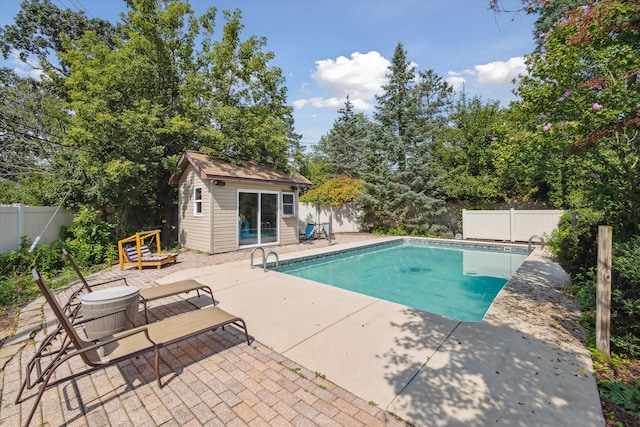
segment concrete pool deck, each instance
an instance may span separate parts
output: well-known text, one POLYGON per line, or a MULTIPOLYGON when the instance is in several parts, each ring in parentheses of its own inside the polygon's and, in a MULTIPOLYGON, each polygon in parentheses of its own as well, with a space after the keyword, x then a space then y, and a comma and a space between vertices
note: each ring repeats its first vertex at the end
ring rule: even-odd
MULTIPOLYGON (((365 405, 387 411, 416 426, 558 426, 562 425, 603 426, 604 422, 589 353, 582 343, 582 332, 576 322, 578 314, 571 301, 561 289, 567 280, 566 275, 542 250, 535 250, 500 293, 482 323, 462 322, 276 272, 250 268, 247 260, 208 265, 204 254, 201 267, 159 270, 147 274, 160 284, 190 278, 211 286, 221 308, 244 318, 255 341, 280 355, 358 398, 361 412, 366 411, 365 405)), ((259 425, 258 419, 271 425, 369 425, 363 418, 332 419, 332 424, 317 416, 304 422, 275 422, 279 418, 235 418, 222 424, 259 425)), ((383 425, 399 425, 398 420, 375 413, 375 421, 383 425)), ((4 389, 0 420, 13 413, 3 406, 9 403, 4 389)), ((315 248, 294 255, 318 253, 335 248, 315 248)), ((139 388, 153 388, 152 377, 139 388)), ((136 270, 124 272, 130 275, 139 275, 136 270)), ((197 363, 206 365, 211 356, 197 363)), ((150 310, 160 310, 156 302, 150 310)), ((184 424, 174 417, 175 424, 184 424)), ((339 244, 341 249, 351 245, 339 244)))

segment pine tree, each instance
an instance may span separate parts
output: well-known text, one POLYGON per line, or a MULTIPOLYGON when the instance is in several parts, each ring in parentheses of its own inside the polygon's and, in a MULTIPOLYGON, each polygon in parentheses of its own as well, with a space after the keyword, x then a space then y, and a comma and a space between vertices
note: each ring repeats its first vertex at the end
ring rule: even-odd
POLYGON ((371 123, 364 114, 355 112, 353 105, 347 95, 344 107, 337 111, 341 115, 335 120, 332 128, 327 135, 322 136, 319 142, 314 149, 318 160, 326 164, 329 175, 334 177, 348 175, 358 179, 363 173, 363 158, 365 146, 371 127, 371 123))
POLYGON ((378 105, 374 116, 380 128, 368 145, 368 154, 366 158, 363 190, 359 202, 363 210, 362 224, 371 228, 400 229, 411 232, 427 233, 434 218, 444 211, 444 200, 440 195, 438 180, 432 166, 432 144, 446 120, 451 101, 452 88, 431 70, 418 73, 408 59, 402 44, 398 44, 387 76, 388 82, 383 88, 383 93, 377 97, 378 105))

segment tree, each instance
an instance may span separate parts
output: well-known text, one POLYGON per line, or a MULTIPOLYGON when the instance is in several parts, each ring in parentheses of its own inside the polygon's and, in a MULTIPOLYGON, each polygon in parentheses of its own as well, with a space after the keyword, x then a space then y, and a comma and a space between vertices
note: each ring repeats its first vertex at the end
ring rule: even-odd
POLYGON ((0 177, 6 179, 4 197, 8 201, 37 204, 60 203, 60 189, 52 178, 47 178, 46 174, 62 143, 70 115, 62 103, 66 95, 62 84, 69 73, 68 64, 60 59, 59 52, 63 51, 63 39, 77 40, 88 30, 96 32, 104 43, 113 46, 114 37, 119 34, 118 29, 106 21, 99 19, 88 19, 83 13, 59 9, 49 1, 25 0, 13 23, 0 29, 0 48, 5 58, 10 54, 14 54, 26 64, 33 68, 35 78, 24 78, 7 69, 0 70, 0 122, 2 150, 0 156, 0 177))
MULTIPOLYGON (((529 56, 527 60, 529 74, 523 78, 518 90, 523 99, 520 107, 528 116, 537 118, 536 130, 546 144, 558 146, 573 169, 565 170, 565 182, 575 181, 583 183, 584 198, 579 203, 604 211, 607 219, 621 235, 638 234, 640 221, 640 108, 640 83, 637 78, 640 67, 640 22, 637 18, 640 14, 640 2, 636 0, 608 0, 581 7, 568 13, 557 21, 552 30, 545 35, 542 50, 529 56)), ((570 207, 572 201, 565 199, 566 205, 570 207)))
POLYGON ((7 69, 0 69, 0 137, 0 177, 9 180, 16 181, 26 175, 40 172, 42 168, 41 164, 52 159, 60 142, 68 114, 60 114, 58 99, 55 94, 31 78, 21 78, 13 72, 7 69))
POLYGON ((444 201, 440 194, 438 178, 433 171, 433 143, 446 122, 453 92, 449 85, 432 71, 415 73, 415 67, 408 61, 403 45, 398 43, 387 76, 388 82, 383 88, 383 93, 377 97, 378 105, 374 116, 380 128, 373 134, 367 149, 363 189, 359 201, 364 213, 362 220, 364 225, 371 228, 405 228, 411 231, 427 232, 434 217, 444 212, 444 201))
POLYGON ((286 105, 286 89, 281 69, 269 66, 269 62, 274 58, 273 52, 261 52, 267 42, 266 38, 253 36, 242 42, 240 36, 242 28, 240 11, 224 11, 225 24, 221 41, 213 42, 211 36, 214 28, 215 10, 212 9, 199 20, 205 30, 203 46, 198 63, 202 71, 197 77, 199 107, 209 123, 209 130, 201 136, 200 144, 217 155, 224 155, 231 159, 252 159, 257 161, 273 163, 279 169, 288 170, 290 157, 299 160, 301 156, 300 136, 293 131, 292 107, 286 105))
POLYGON ((497 101, 483 102, 481 98, 475 97, 469 100, 464 92, 455 105, 450 118, 450 124, 445 129, 445 134, 436 144, 434 165, 442 179, 443 190, 448 199, 478 206, 487 203, 496 202, 500 197, 495 164, 495 151, 498 139, 496 129, 503 114, 497 101))
MULTIPOLYGON (((122 225, 120 232, 175 223, 176 190, 167 183, 183 150, 196 149, 233 160, 254 160, 273 163, 280 169, 287 169, 289 159, 300 160, 299 136, 293 132, 292 108, 286 105, 286 90, 281 70, 269 65, 274 53, 261 51, 266 45, 266 38, 251 37, 243 41, 240 37, 242 28, 240 11, 223 13, 226 21, 219 41, 213 38, 217 9, 211 8, 202 17, 196 17, 188 2, 180 0, 127 0, 128 9, 115 37, 105 37, 104 33, 76 23, 77 15, 54 12, 51 3, 28 2, 51 8, 53 15, 71 17, 55 38, 48 30, 30 28, 27 21, 21 22, 23 34, 11 42, 15 44, 35 34, 48 34, 44 47, 55 50, 59 58, 59 65, 43 66, 46 72, 41 83, 53 84, 65 104, 58 111, 69 112, 60 147, 50 164, 51 179, 60 194, 69 194, 66 204, 92 206, 122 225), (65 32, 67 26, 75 31, 65 32)), ((50 60, 49 52, 31 47, 35 53, 50 60)))
POLYGON ((349 176, 338 176, 330 179, 318 186, 311 189, 301 196, 300 202, 307 203, 314 203, 323 206, 339 207, 346 203, 350 203, 357 197, 361 187, 362 182, 349 176))
POLYGON ((109 21, 97 18, 88 19, 83 12, 78 12, 68 9, 62 10, 47 0, 24 0, 21 5, 21 9, 15 17, 15 24, 6 26, 0 29, 0 48, 5 60, 11 52, 16 52, 19 59, 30 66, 54 72, 62 77, 69 76, 69 64, 60 60, 59 53, 65 51, 63 38, 75 40, 81 38, 88 30, 98 34, 102 42, 113 47, 114 40, 120 35, 117 27, 113 26, 109 21), (30 61, 30 55, 35 55, 39 61, 30 61))
POLYGON ((59 52, 63 62, 69 64, 69 74, 64 83, 68 98, 67 109, 74 112, 64 141, 69 148, 56 158, 56 176, 73 190, 72 201, 78 204, 93 206, 107 213, 113 212, 116 222, 138 230, 142 225, 161 227, 165 221, 173 222, 176 191, 169 186, 169 178, 182 151, 195 148, 197 129, 204 124, 193 111, 193 101, 187 97, 187 77, 194 72, 193 46, 197 31, 193 26, 186 27, 186 21, 193 22, 190 6, 182 2, 161 3, 151 0, 129 1, 130 10, 124 18, 123 31, 126 37, 117 41, 115 48, 103 42, 95 32, 88 31, 79 40, 63 39, 63 51, 59 52), (78 177, 74 170, 80 173, 80 184, 64 178, 78 177))
POLYGON ((357 178, 362 175, 363 161, 365 145, 370 132, 371 123, 363 113, 356 113, 353 109, 353 105, 347 97, 343 108, 337 111, 340 115, 334 122, 333 126, 327 135, 323 135, 318 144, 313 148, 317 156, 316 161, 321 162, 326 165, 328 175, 334 177, 344 175, 349 175, 357 178))

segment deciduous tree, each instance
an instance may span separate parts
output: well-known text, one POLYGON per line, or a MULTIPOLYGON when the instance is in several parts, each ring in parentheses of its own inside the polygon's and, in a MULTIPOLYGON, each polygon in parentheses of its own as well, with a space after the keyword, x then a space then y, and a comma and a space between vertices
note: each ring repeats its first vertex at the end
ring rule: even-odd
MULTIPOLYGON (((536 133, 543 136, 542 143, 556 147, 572 168, 565 171, 564 181, 584 182, 584 199, 577 202, 604 211, 610 223, 616 227, 618 234, 639 233, 640 215, 640 83, 637 76, 640 71, 640 2, 636 0, 607 0, 573 10, 558 20, 550 31, 543 35, 544 42, 540 51, 529 56, 527 60, 529 74, 523 78, 518 90, 523 99, 521 107, 528 116, 536 119, 536 133)), ((570 207, 575 201, 565 199, 563 205, 570 207)))

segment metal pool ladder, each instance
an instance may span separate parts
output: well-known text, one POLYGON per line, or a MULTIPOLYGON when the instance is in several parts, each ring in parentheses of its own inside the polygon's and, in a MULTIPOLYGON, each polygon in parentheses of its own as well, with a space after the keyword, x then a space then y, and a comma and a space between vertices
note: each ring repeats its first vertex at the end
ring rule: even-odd
POLYGON ((279 267, 279 258, 278 254, 274 251, 270 251, 269 253, 265 254, 265 249, 261 247, 257 247, 252 250, 250 260, 250 265, 252 269, 255 268, 254 261, 254 255, 257 250, 260 250, 262 253, 262 261, 263 271, 266 272, 267 270, 267 262, 268 258, 272 255, 274 255, 276 259, 276 271, 279 267))
POLYGON ((535 239, 539 239, 541 243, 541 248, 544 248, 545 241, 544 238, 538 235, 533 235, 529 238, 528 243, 528 252, 531 253, 532 249, 532 240, 535 239))

